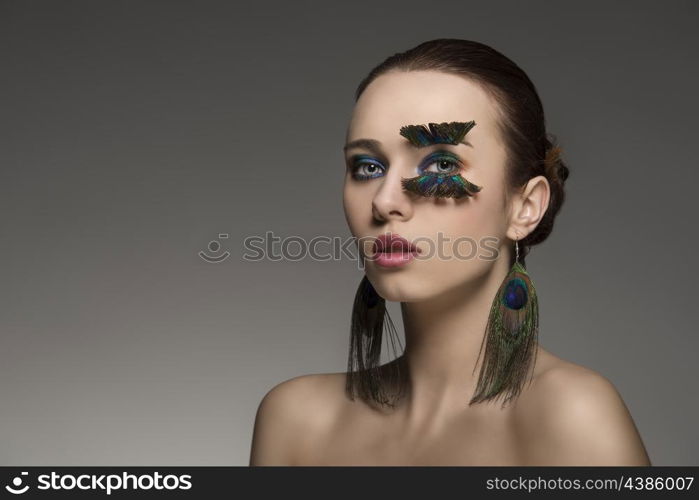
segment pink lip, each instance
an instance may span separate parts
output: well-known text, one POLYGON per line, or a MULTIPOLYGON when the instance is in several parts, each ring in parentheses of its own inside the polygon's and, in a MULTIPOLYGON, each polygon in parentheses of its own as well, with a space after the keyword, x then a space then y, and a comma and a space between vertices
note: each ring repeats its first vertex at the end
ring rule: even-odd
POLYGON ((415 252, 406 253, 398 252, 379 252, 373 260, 380 266, 385 267, 397 267, 405 265, 413 259, 415 252))
POLYGON ((374 246, 374 254, 373 259, 379 266, 386 267, 397 267, 405 265, 412 260, 419 251, 417 247, 404 238, 394 233, 386 233, 377 237, 374 246))

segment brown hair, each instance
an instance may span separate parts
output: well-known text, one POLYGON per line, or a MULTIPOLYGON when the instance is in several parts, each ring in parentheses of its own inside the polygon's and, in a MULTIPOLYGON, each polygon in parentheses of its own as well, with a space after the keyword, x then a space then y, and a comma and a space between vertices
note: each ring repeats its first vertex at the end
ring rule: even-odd
POLYGON ((372 69, 359 85, 355 94, 355 102, 375 78, 390 71, 407 71, 434 70, 464 76, 480 84, 498 103, 500 119, 497 124, 503 138, 507 152, 506 181, 510 189, 522 188, 530 178, 543 174, 549 182, 551 194, 546 212, 535 229, 519 242, 521 264, 525 264, 525 258, 531 246, 543 242, 552 231, 555 218, 565 200, 564 184, 569 175, 569 169, 560 157, 561 149, 555 145, 555 136, 546 132, 543 106, 535 87, 523 70, 507 57, 489 46, 470 40, 441 38, 424 42, 404 52, 394 54, 372 69))

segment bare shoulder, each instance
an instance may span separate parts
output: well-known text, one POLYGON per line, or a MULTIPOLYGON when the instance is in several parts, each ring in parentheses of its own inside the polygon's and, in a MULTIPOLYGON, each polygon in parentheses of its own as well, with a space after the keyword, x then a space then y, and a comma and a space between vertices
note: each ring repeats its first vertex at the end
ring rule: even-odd
POLYGON ((547 353, 546 367, 534 379, 530 389, 517 409, 522 443, 527 461, 533 464, 564 465, 650 465, 649 459, 633 419, 620 394, 612 382, 596 371, 561 359, 547 353))
POLYGON ((258 407, 255 419, 250 458, 250 465, 294 465, 297 457, 303 454, 305 448, 313 445, 314 437, 322 428, 330 426, 342 401, 344 373, 328 373, 302 375, 280 382, 269 390, 262 399, 258 407))

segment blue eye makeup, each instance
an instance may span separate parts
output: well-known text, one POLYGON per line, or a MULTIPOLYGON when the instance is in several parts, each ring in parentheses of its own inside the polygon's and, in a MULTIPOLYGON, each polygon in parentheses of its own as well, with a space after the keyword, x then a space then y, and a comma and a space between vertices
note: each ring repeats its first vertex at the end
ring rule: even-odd
MULTIPOLYGON (((425 159, 423 165, 430 167, 436 162, 437 166, 434 170, 429 168, 421 168, 418 176, 411 178, 404 178, 400 180, 404 190, 426 197, 447 197, 460 198, 474 195, 482 189, 461 176, 460 172, 462 165, 457 156, 447 151, 441 151, 425 159), (444 171, 442 168, 444 163, 457 165, 457 169, 444 171)), ((423 125, 407 125, 400 128, 400 135, 406 138, 410 144, 418 148, 422 148, 435 144, 448 144, 457 145, 461 143, 474 147, 464 139, 469 130, 475 126, 475 120, 467 122, 455 122, 429 123, 427 127, 423 125)))
MULTIPOLYGON (((463 168, 463 163, 457 155, 447 150, 441 150, 432 153, 423 160, 418 168, 419 175, 412 178, 401 178, 401 184, 405 190, 427 197, 449 197, 460 198, 466 196, 471 196, 483 189, 463 178, 460 173, 463 168)), ((353 179, 360 181, 381 177, 385 174, 386 169, 380 161, 369 155, 355 155, 350 158, 349 167, 353 179)))
POLYGON ((455 155, 448 151, 439 151, 430 155, 424 160, 419 168, 420 173, 452 174, 457 173, 462 168, 463 164, 457 155, 455 155), (432 165, 436 165, 435 170, 429 170, 432 165), (443 170, 445 163, 448 168, 447 170, 443 170))
MULTIPOLYGON (((425 158, 418 169, 419 172, 448 173, 457 173, 462 166, 460 158, 448 151, 438 151, 425 158), (433 163, 437 166, 432 167, 433 163)), ((380 161, 369 155, 353 155, 350 160, 350 169, 353 177, 357 180, 365 180, 379 177, 384 174, 386 169, 380 161)))
POLYGON ((444 198, 448 197, 459 198, 472 196, 483 188, 470 182, 460 175, 463 165, 461 161, 456 155, 447 151, 440 151, 429 156, 424 160, 420 169, 420 175, 412 178, 404 178, 400 180, 404 190, 426 197, 439 197, 444 198), (445 163, 449 169, 443 170, 445 163), (435 170, 429 168, 436 164, 435 170))
POLYGON ((350 169, 352 176, 355 180, 366 180, 379 177, 385 172, 385 167, 377 160, 373 157, 368 155, 353 155, 350 160, 350 169))

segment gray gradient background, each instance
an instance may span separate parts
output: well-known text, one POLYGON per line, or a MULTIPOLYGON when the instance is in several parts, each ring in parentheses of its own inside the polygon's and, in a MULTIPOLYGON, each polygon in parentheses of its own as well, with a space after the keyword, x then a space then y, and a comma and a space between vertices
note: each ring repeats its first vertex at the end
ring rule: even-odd
MULTIPOLYGON (((351 304, 361 273, 354 261, 244 262, 243 237, 272 231, 279 236, 350 236, 340 202, 344 165, 341 149, 357 83, 384 57, 436 37, 461 37, 485 42, 519 63, 534 81, 546 106, 549 131, 558 137, 571 170, 567 199, 550 240, 532 251, 527 263, 540 297, 542 345, 562 357, 599 371, 617 386, 632 413, 655 465, 699 464, 697 336, 696 195, 699 178, 696 159, 699 74, 696 2, 471 2, 351 2, 243 2, 16 2, 0 1, 0 216, 2 236, 0 250, 0 464, 5 465, 247 465, 256 406, 273 385, 300 374, 345 370, 351 304), (232 256, 216 265, 197 256, 220 233, 231 233, 222 243, 232 256)), ((401 327, 398 304, 390 304, 396 326, 401 327)))

